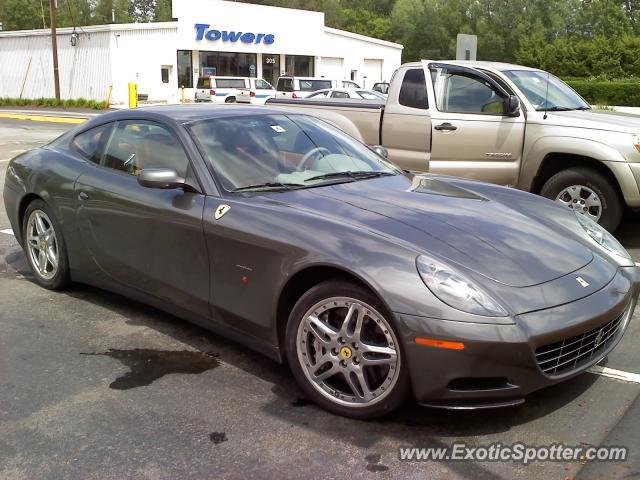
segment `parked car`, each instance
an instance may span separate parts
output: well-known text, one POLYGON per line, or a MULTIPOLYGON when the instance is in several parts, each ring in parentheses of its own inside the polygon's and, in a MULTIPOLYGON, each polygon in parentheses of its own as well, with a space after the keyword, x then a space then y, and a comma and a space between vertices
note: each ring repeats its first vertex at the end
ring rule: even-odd
POLYGON ((632 316, 640 290, 640 270, 613 236, 586 216, 529 193, 500 186, 429 174, 420 175, 404 172, 366 146, 323 120, 279 108, 250 106, 221 108, 185 104, 110 112, 87 121, 46 146, 21 154, 8 163, 3 197, 9 220, 38 284, 49 289, 63 289, 71 281, 87 283, 122 294, 190 320, 287 364, 305 394, 330 412, 357 418, 372 418, 393 411, 412 393, 419 403, 438 407, 479 408, 519 404, 534 390, 572 378, 608 355, 621 339, 632 316))
POLYGON ((232 103, 249 103, 264 104, 267 99, 275 97, 276 92, 273 86, 268 82, 261 78, 239 77, 205 76, 198 79, 195 97, 195 102, 232 103))
POLYGON ((336 81, 324 78, 302 77, 297 77, 283 76, 278 79, 276 91, 277 90, 276 98, 293 98, 291 99, 303 98, 315 91, 324 89, 333 88, 335 85, 336 81))
POLYGON ((296 102, 297 107, 317 116, 333 113, 332 121, 370 145, 380 144, 387 148, 391 160, 403 168, 466 177, 511 186, 545 196, 584 214, 613 232, 620 222, 625 206, 640 208, 640 119, 608 112, 595 112, 584 99, 558 78, 541 70, 503 63, 422 61, 403 65, 393 76, 386 105, 377 102, 319 107, 310 102, 296 102))
POLYGON ((357 88, 343 88, 339 89, 327 89, 316 91, 305 97, 309 99, 315 98, 316 99, 327 98, 350 99, 379 100, 386 100, 385 96, 377 92, 370 90, 365 90, 357 88))
POLYGON ((385 95, 387 95, 389 91, 390 83, 386 82, 377 82, 379 83, 375 83, 372 89, 373 90, 385 95))

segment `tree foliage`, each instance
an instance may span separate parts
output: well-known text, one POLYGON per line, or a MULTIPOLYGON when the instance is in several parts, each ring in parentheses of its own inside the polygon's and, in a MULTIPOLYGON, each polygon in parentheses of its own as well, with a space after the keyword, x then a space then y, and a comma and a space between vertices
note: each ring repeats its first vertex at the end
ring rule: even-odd
MULTIPOLYGON (((573 76, 606 75, 611 77, 640 75, 640 0, 253 0, 254 3, 325 12, 325 23, 329 26, 404 44, 403 61, 425 58, 436 59, 454 58, 457 33, 478 35, 478 58, 500 61, 512 61, 549 69, 557 74, 573 76)), ((58 23, 60 27, 97 24, 160 21, 171 21, 171 0, 58 0, 58 23)), ((49 28, 48 0, 0 0, 0 19, 6 30, 49 28)))

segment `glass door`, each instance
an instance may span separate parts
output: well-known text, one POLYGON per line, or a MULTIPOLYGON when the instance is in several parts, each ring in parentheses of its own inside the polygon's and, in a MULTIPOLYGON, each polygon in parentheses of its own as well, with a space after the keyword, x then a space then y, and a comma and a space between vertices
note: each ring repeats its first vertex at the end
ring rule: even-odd
POLYGON ((262 54, 262 74, 264 79, 270 83, 275 86, 280 75, 280 54, 262 54))

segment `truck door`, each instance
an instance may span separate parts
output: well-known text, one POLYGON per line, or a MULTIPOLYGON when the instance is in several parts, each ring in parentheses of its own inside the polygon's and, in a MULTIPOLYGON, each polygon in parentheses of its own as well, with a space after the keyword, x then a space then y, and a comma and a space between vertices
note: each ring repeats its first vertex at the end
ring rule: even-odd
POLYGON ((424 68, 410 67, 398 70, 395 74, 390 88, 382 122, 381 143, 389 151, 389 159, 404 169, 416 171, 427 171, 429 167, 429 153, 431 141, 431 121, 424 68))
POLYGON ((506 185, 515 185, 517 181, 524 142, 525 118, 522 111, 516 116, 506 114, 506 101, 510 94, 486 74, 472 68, 436 62, 424 62, 425 72, 429 72, 433 87, 431 111, 432 139, 430 165, 430 172, 464 177, 506 185))

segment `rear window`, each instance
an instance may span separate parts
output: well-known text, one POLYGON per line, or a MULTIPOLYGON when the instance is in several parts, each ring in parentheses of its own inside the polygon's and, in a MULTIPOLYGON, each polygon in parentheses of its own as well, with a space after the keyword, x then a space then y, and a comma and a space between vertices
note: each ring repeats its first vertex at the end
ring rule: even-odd
POLYGON ((246 88, 245 79, 216 79, 216 88, 246 88))
POLYGON ((293 91, 293 82, 291 78, 279 78, 277 83, 278 87, 277 90, 280 91, 285 92, 289 92, 293 91))
POLYGON ((210 88, 211 82, 210 78, 208 77, 199 77, 198 80, 197 84, 197 88, 206 88, 204 89, 210 88))
POLYGON ((331 80, 299 80, 300 87, 299 90, 302 91, 313 91, 325 89, 328 89, 332 87, 331 80))

